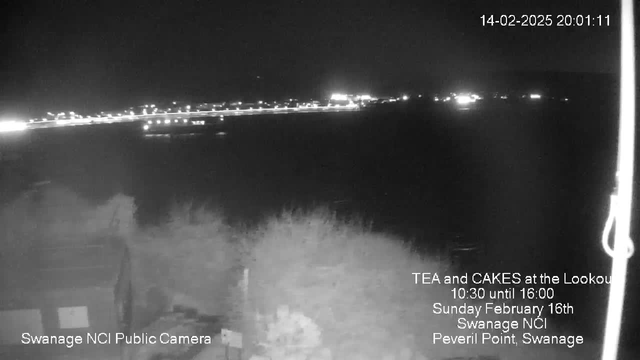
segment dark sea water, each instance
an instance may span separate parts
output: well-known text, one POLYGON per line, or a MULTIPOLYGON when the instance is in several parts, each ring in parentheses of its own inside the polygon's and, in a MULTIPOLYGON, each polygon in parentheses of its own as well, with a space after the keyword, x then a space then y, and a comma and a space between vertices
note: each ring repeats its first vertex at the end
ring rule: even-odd
MULTIPOLYGON (((590 272, 604 275, 610 272, 610 260, 601 249, 600 240, 615 170, 616 104, 608 101, 588 100, 551 105, 533 104, 485 106, 471 111, 451 111, 431 105, 408 104, 403 107, 351 113, 309 114, 226 118, 221 129, 192 136, 145 137, 138 124, 44 130, 26 136, 21 146, 32 172, 67 186, 94 201, 102 201, 119 192, 135 197, 140 224, 161 222, 172 202, 190 200, 219 207, 232 222, 251 223, 288 208, 328 205, 343 214, 358 214, 373 222, 375 229, 396 233, 414 241, 423 251, 435 251, 456 236, 485 246, 486 254, 477 264, 486 271, 501 271, 582 275, 590 272)), ((561 323, 594 339, 601 339, 607 287, 555 286, 557 299, 574 304, 575 315, 561 323)), ((630 343, 637 339, 638 325, 638 256, 630 262, 629 291, 626 301, 624 339, 630 343)))

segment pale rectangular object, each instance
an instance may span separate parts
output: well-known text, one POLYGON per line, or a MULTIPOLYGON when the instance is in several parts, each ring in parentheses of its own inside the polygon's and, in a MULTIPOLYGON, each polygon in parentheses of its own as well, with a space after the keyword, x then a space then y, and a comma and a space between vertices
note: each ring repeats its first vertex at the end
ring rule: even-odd
POLYGON ((64 307, 58 308, 58 313, 59 323, 60 329, 72 329, 89 328, 89 321, 87 307, 85 306, 79 306, 77 307, 64 307))
POLYGON ((41 313, 39 309, 26 309, 24 310, 20 310, 0 311, 0 344, 6 345, 13 344, 20 344, 22 339, 21 337, 24 332, 32 336, 41 336, 44 334, 41 313))
POLYGON ((227 329, 222 329, 221 332, 221 342, 223 345, 227 345, 231 347, 241 349, 242 347, 242 334, 237 332, 232 331, 227 329))
POLYGON ((245 268, 243 272, 242 289, 245 302, 248 297, 249 276, 249 269, 247 268, 245 268))

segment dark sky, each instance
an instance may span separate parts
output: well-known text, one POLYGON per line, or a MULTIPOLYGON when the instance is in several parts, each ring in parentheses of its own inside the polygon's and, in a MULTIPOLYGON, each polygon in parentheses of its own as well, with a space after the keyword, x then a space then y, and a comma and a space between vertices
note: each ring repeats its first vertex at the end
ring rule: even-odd
POLYGON ((2 58, 1 91, 3 111, 28 111, 44 107, 55 109, 80 109, 134 104, 158 99, 225 100, 239 97, 318 96, 334 90, 357 91, 401 91, 424 88, 436 76, 458 76, 463 71, 526 70, 598 72, 616 72, 618 67, 618 6, 616 1, 477 1, 453 0, 379 1, 205 1, 121 1, 20 0, 11 2, 11 11, 5 11, 5 54, 2 58), (479 16, 484 14, 552 14, 610 15, 611 27, 571 28, 523 28, 483 27, 479 16))

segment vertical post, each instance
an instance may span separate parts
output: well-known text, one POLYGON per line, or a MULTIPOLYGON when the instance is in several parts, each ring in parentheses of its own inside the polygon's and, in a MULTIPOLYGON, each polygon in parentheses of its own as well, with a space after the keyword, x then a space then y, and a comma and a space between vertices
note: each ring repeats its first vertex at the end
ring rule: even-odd
POLYGON ((633 0, 621 0, 621 43, 620 110, 618 149, 617 200, 612 210, 615 215, 615 234, 613 254, 612 275, 602 356, 602 360, 615 360, 617 356, 624 298, 628 256, 631 214, 634 161, 635 114, 635 72, 633 0))
POLYGON ((249 270, 248 268, 244 268, 243 273, 242 288, 244 309, 248 311, 248 295, 249 275, 249 270))
MULTIPOLYGON (((249 269, 244 267, 242 284, 243 286, 242 290, 243 296, 243 322, 248 330, 248 321, 254 320, 252 316, 249 316, 250 311, 249 302, 249 296, 248 292, 249 288, 249 269)), ((243 343, 245 340, 249 334, 245 334, 243 337, 243 343)), ((243 349, 246 344, 242 344, 243 349)), ((240 354, 242 360, 242 351, 240 354)))

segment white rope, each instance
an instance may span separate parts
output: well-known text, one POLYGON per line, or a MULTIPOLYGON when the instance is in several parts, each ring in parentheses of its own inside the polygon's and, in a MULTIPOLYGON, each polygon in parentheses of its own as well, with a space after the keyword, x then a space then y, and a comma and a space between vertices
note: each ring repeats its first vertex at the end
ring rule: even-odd
MULTIPOLYGON (((612 228, 616 217, 617 201, 617 195, 611 195, 609 214, 607 219, 605 225, 602 236, 602 245, 606 254, 613 258, 618 257, 614 250, 610 245, 609 240, 612 228)), ((633 241, 627 237, 626 240, 627 252, 624 257, 627 259, 631 257, 635 250, 633 241)))

